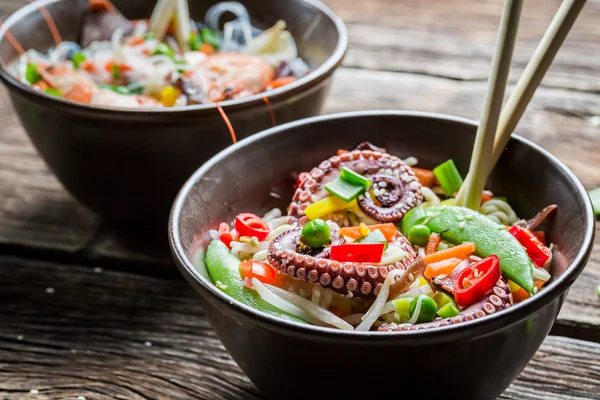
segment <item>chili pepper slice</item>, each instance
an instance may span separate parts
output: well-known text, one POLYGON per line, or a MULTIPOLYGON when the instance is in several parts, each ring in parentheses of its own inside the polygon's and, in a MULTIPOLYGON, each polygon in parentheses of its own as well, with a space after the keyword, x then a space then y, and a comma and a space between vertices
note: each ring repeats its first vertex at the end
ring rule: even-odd
POLYGON ((219 226, 218 231, 219 237, 222 242, 230 249, 231 249, 231 242, 233 239, 229 226, 227 223, 221 223, 219 226))
POLYGON ((385 243, 354 243, 350 244, 337 245, 331 246, 331 252, 330 259, 341 262, 360 262, 379 263, 381 261, 385 246, 385 243))
POLYGON ((491 255, 483 259, 472 264, 461 272, 454 281, 454 292, 456 303, 462 307, 466 307, 482 299, 494 286, 499 280, 501 273, 498 256, 491 255))
POLYGON ((255 237, 260 241, 264 240, 268 236, 270 229, 266 222, 256 215, 251 213, 241 213, 235 218, 234 227, 240 236, 255 237))
POLYGON ((541 241, 530 231, 518 226, 512 226, 509 231, 519 242, 525 249, 528 255, 535 264, 539 267, 543 267, 548 260, 553 255, 549 248, 545 247, 541 241))
POLYGON ((241 276, 245 279, 252 280, 252 278, 257 278, 261 282, 267 284, 274 284, 276 280, 276 273, 274 268, 270 265, 260 261, 251 259, 241 262, 240 267, 240 272, 241 276))

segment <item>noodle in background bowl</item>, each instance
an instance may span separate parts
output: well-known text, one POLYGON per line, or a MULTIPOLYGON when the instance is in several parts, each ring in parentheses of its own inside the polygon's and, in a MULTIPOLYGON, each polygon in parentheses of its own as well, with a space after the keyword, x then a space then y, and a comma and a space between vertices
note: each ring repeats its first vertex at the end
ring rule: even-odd
POLYGON ((401 159, 414 155, 425 169, 452 158, 464 176, 468 167, 477 125, 474 121, 443 115, 413 112, 376 111, 339 114, 293 122, 255 135, 218 154, 196 171, 180 191, 172 209, 169 231, 172 252, 181 272, 202 298, 207 315, 218 336, 233 358, 263 394, 271 399, 398 398, 495 399, 508 387, 534 355, 553 325, 569 288, 584 268, 592 249, 595 221, 589 197, 580 182, 564 164, 538 146, 514 135, 488 181, 488 187, 495 193, 508 199, 520 216, 531 216, 548 204, 558 204, 558 211, 548 229, 548 240, 555 245, 551 269, 552 279, 545 289, 526 301, 484 318, 436 329, 393 333, 341 331, 285 321, 259 312, 227 296, 209 280, 203 260, 204 251, 210 240, 207 232, 241 212, 263 213, 273 207, 284 208, 291 198, 296 173, 309 170, 341 149, 351 149, 366 139, 401 159), (274 192, 280 194, 281 200, 269 195, 274 192))
MULTIPOLYGON (((9 66, 19 55, 4 36, 0 43, 0 78, 9 90, 11 101, 29 137, 50 168, 70 193, 82 203, 103 216, 107 222, 139 232, 151 228, 162 233, 173 198, 187 177, 206 160, 232 143, 232 138, 223 119, 214 104, 156 109, 129 109, 92 106, 73 102, 42 93, 20 83, 9 73, 9 66)), ((310 74, 286 86, 261 94, 220 103, 231 122, 239 140, 272 125, 271 114, 262 97, 266 95, 273 109, 277 122, 282 123, 319 114, 329 90, 333 73, 344 57, 348 43, 347 31, 342 21, 328 8, 317 0, 241 0, 247 8, 255 25, 265 29, 283 18, 296 41, 299 53, 313 70, 310 74)), ((44 6, 52 16, 64 40, 78 41, 83 15, 88 6, 88 0, 41 0, 19 9, 5 21, 0 31, 9 30, 25 48, 46 52, 54 43, 45 21, 35 5, 44 6)), ((148 18, 156 3, 152 0, 114 0, 114 5, 130 19, 148 18)), ((193 20, 202 20, 207 9, 218 1, 190 1, 190 15, 193 20)))

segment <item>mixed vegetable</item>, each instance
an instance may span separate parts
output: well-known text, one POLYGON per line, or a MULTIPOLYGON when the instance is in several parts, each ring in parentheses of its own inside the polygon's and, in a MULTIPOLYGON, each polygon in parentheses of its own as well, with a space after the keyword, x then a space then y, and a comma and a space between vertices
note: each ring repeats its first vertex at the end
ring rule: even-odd
POLYGON ((90 9, 83 19, 80 43, 61 41, 45 54, 32 50, 24 52, 15 65, 15 74, 22 83, 52 95, 83 103, 114 107, 167 107, 219 102, 224 100, 240 98, 284 86, 309 73, 310 67, 299 57, 295 42, 283 21, 264 31, 251 26, 249 13, 239 2, 218 2, 208 10, 204 22, 191 21, 186 1, 170 0, 159 0, 152 18, 145 20, 128 20, 107 0, 89 0, 90 9), (221 17, 231 13, 237 18, 221 26, 221 17))
MULTIPOLYGON (((425 328, 442 326, 444 321, 461 322, 505 308, 535 295, 551 278, 549 271, 553 251, 546 244, 544 231, 534 229, 556 208, 550 206, 531 221, 519 220, 507 201, 484 191, 479 210, 457 206, 454 198, 463 181, 452 159, 431 170, 413 167, 417 160, 411 159, 414 173, 424 198, 397 220, 384 222, 366 214, 365 201, 368 196, 379 207, 384 207, 392 196, 400 197, 403 189, 380 184, 390 181, 363 164, 350 163, 338 169, 329 167, 321 181, 309 182, 321 173, 301 173, 298 178, 294 198, 286 215, 276 208, 262 217, 248 213, 239 214, 231 225, 222 222, 217 230, 210 231, 213 240, 205 255, 209 273, 216 286, 237 300, 259 310, 288 319, 345 330, 398 330, 413 326, 425 328), (302 208, 304 217, 298 218, 295 210, 307 186, 323 185, 321 192, 317 189, 302 208)), ((394 171, 383 169, 384 174, 394 175, 394 171)))

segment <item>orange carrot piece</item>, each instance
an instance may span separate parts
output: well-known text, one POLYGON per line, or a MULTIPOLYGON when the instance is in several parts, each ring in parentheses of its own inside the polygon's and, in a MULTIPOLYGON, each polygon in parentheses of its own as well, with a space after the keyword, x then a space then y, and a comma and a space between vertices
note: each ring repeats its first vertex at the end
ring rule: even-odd
POLYGON ((106 71, 111 72, 112 72, 114 65, 118 66, 120 72, 127 72, 131 70, 132 68, 128 65, 124 63, 115 63, 114 61, 110 61, 106 63, 105 67, 106 71))
POLYGON ((140 37, 137 37, 130 40, 129 45, 133 46, 137 46, 142 44, 146 42, 145 41, 144 39, 140 37))
POLYGON ((279 77, 281 78, 277 78, 272 81, 271 80, 270 86, 274 89, 287 85, 295 81, 297 79, 294 77, 279 77))
POLYGON ((457 266, 463 260, 459 258, 450 258, 448 259, 431 263, 426 268, 424 274, 426 278, 430 279, 436 276, 444 274, 447 275, 451 273, 457 266))
POLYGON ((481 204, 483 204, 488 201, 492 199, 493 197, 487 193, 485 192, 483 192, 482 195, 481 204))
POLYGON ((545 232, 543 231, 532 231, 531 233, 545 246, 546 246, 545 232))
MULTIPOLYGON (((392 241, 397 232, 395 227, 393 223, 388 223, 384 224, 366 225, 370 232, 378 229, 382 232, 385 237, 387 241, 392 241)), ((339 230, 339 233, 345 236, 349 237, 353 239, 358 239, 364 236, 361 232, 360 226, 353 226, 351 227, 344 227, 339 230)))
MULTIPOLYGON (((525 290, 525 289, 521 288, 520 289, 514 292, 512 292, 513 300, 516 304, 530 297, 529 293, 525 290)), ((534 282, 534 286, 539 290, 546 282, 547 281, 537 280, 534 282)))
POLYGON ((433 171, 425 169, 417 168, 412 167, 412 169, 422 185, 426 187, 431 187, 435 185, 437 181, 434 174, 433 175, 433 171))
POLYGON ((211 55, 215 53, 215 49, 214 48, 211 44, 207 43, 203 43, 199 50, 201 52, 207 55, 211 55))
POLYGON ((81 68, 87 72, 91 73, 95 72, 95 65, 90 61, 84 61, 80 66, 81 68))
POLYGON ((427 256, 436 252, 441 241, 441 239, 440 235, 435 232, 431 234, 427 244, 425 252, 427 256))
POLYGON ((46 81, 42 80, 40 80, 32 85, 32 86, 37 88, 42 91, 50 87, 48 83, 46 81))
POLYGON ((475 251, 476 247, 474 243, 469 242, 459 245, 424 256, 424 261, 428 264, 456 257, 462 259, 475 251))

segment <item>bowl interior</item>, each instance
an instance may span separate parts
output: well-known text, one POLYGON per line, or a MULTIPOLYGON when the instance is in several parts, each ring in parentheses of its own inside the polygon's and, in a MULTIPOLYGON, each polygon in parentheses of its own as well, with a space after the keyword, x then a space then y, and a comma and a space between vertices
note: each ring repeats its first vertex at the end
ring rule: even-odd
MULTIPOLYGON (((420 167, 431 168, 452 158, 463 176, 467 171, 477 123, 462 119, 429 114, 392 112, 371 112, 369 113, 319 117, 273 129, 245 140, 214 157, 195 173, 180 193, 172 212, 172 228, 177 231, 175 240, 180 240, 182 255, 204 276, 196 278, 213 290, 204 268, 201 255, 209 242, 208 229, 216 229, 221 221, 231 221, 239 212, 253 212, 260 215, 273 207, 285 208, 290 201, 297 173, 309 170, 341 149, 352 149, 359 143, 366 140, 388 149, 391 154, 404 158, 414 156, 418 158, 420 167)), ((519 137, 513 137, 488 182, 488 186, 496 195, 506 197, 521 218, 531 218, 544 207, 553 203, 559 205, 551 223, 545 222, 549 240, 554 244, 554 257, 551 271, 555 282, 563 275, 577 275, 564 272, 577 260, 590 251, 594 221, 589 200, 582 186, 570 171, 556 159, 537 146, 519 137)))
MULTIPOLYGON (((240 0, 248 10, 254 25, 263 29, 271 26, 281 19, 285 21, 296 42, 300 56, 314 69, 324 63, 336 50, 340 37, 338 27, 327 9, 316 1, 310 0, 240 0)), ((54 45, 52 37, 42 16, 32 4, 19 10, 8 19, 2 29, 8 29, 25 49, 33 49, 44 52, 54 45)), ((42 0, 36 2, 46 8, 54 20, 63 40, 78 42, 82 21, 82 17, 88 6, 88 0, 42 0)), ((113 0, 114 5, 127 17, 131 19, 149 18, 156 3, 154 0, 113 0)), ((0 65, 6 70, 18 57, 18 53, 4 36, 0 42, 0 65)), ((209 7, 218 2, 218 0, 189 1, 191 19, 202 22, 209 7)), ((224 16, 224 23, 228 16, 224 16)))

